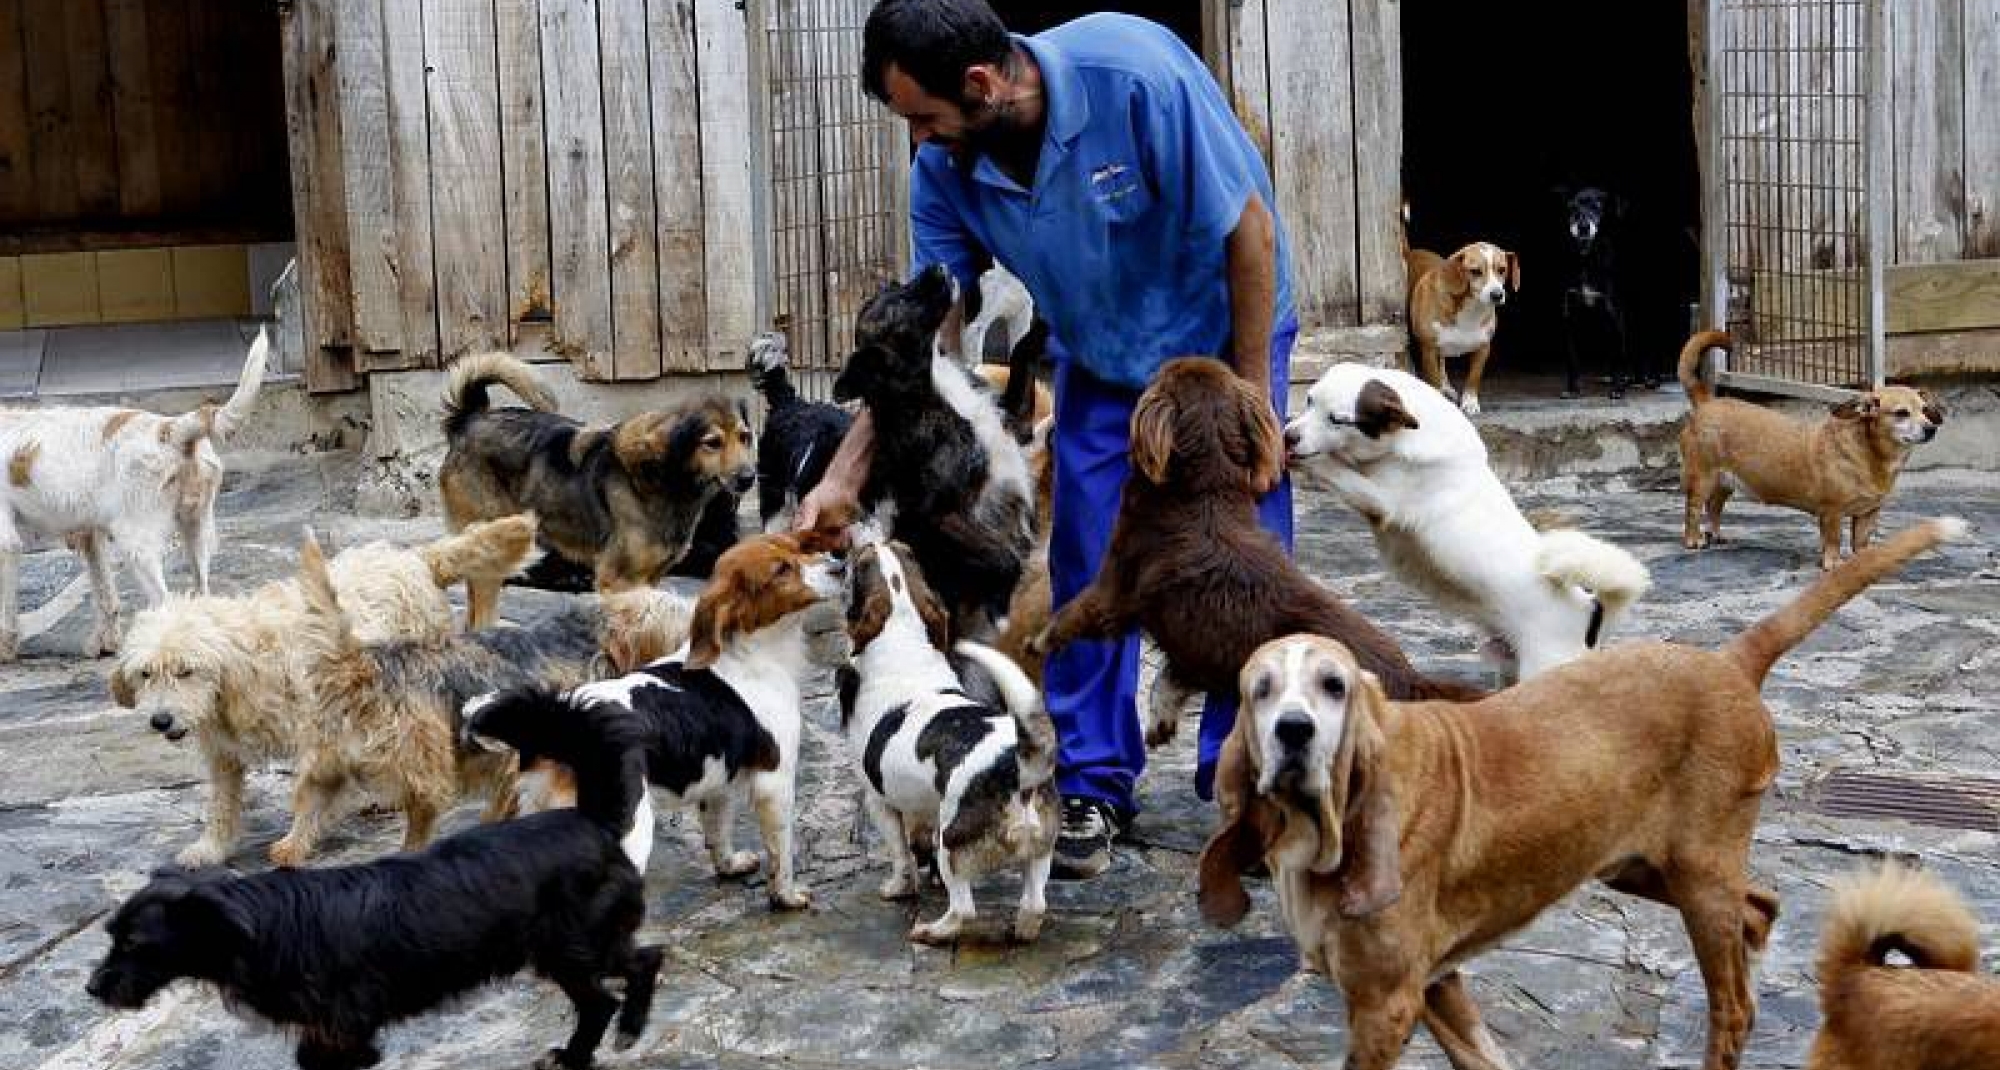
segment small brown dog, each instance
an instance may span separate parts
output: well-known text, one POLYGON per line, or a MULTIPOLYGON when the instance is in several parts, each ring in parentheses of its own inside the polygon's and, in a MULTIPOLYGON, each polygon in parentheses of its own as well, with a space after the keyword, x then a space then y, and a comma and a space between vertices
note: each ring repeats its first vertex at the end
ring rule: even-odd
POLYGON ((1246 702, 1220 759, 1216 791, 1225 822, 1205 849, 1199 866, 1201 911, 1214 924, 1234 925, 1250 906, 1239 874, 1260 859, 1269 866, 1284 921, 1309 965, 1339 983, 1349 1007, 1349 1070, 1385 1070, 1396 1062, 1420 1016, 1455 1067, 1491 1069, 1508 1065, 1465 988, 1458 967, 1520 929, 1583 882, 1596 878, 1618 890, 1672 906, 1682 914, 1705 982, 1710 1016, 1705 1070, 1736 1068, 1755 1013, 1748 958, 1765 943, 1779 906, 1775 894, 1751 884, 1746 863, 1762 799, 1779 771, 1776 729, 1759 693, 1770 666, 1848 600, 1934 544, 1965 532, 1962 520, 1924 523, 1856 556, 1718 651, 1661 643, 1631 643, 1593 652, 1476 703, 1392 703, 1347 647, 1316 635, 1291 636, 1262 647, 1243 665, 1240 686, 1246 702))
POLYGON ((1808 1056, 1807 1070, 1969 1070, 2000 1067, 2000 979, 1980 975, 1977 922, 1958 895, 1936 876, 1891 864, 1873 873, 1851 878, 1837 889, 1824 930, 1817 968, 1824 1025, 1808 1056), (1891 967, 1884 961, 1891 950, 1911 959, 1910 967, 1891 967))
POLYGON ((1169 362, 1141 397, 1132 415, 1131 468, 1103 565, 1094 581, 1058 613, 1029 651, 1038 657, 1082 638, 1112 638, 1138 626, 1150 633, 1167 656, 1166 681, 1181 692, 1228 693, 1247 655, 1263 643, 1289 633, 1306 632, 1342 639, 1395 698, 1470 698, 1480 693, 1461 685, 1429 679, 1413 668, 1395 642, 1292 563, 1276 539, 1257 525, 1256 500, 1281 472, 1283 446, 1269 401, 1216 359, 1186 356, 1169 362))
MULTIPOLYGON (((450 447, 437 475, 447 521, 454 531, 474 521, 526 511, 539 514, 541 539, 568 560, 591 564, 599 593, 653 585, 687 553, 705 509, 717 495, 746 493, 755 482, 756 455, 746 402, 711 396, 669 411, 641 413, 606 429, 590 429, 554 411, 555 401, 530 367, 505 353, 465 356, 453 366, 446 390, 444 430, 450 447), (503 384, 531 407, 489 409, 488 387, 503 384)), ((467 584, 468 627, 477 628, 494 624, 499 584, 467 584)))
POLYGON ((1510 292, 1520 289, 1520 269, 1517 255, 1491 243, 1477 242, 1464 246, 1447 259, 1423 248, 1405 250, 1408 286, 1408 323, 1418 348, 1420 374, 1435 388, 1457 401, 1468 416, 1480 413, 1479 390, 1497 323, 1497 311, 1510 292), (1462 392, 1455 392, 1448 383, 1445 359, 1470 354, 1470 362, 1462 392))
POLYGON ((1684 546, 1699 550, 1721 540, 1720 519, 1726 501, 1739 486, 1764 503, 1798 509, 1815 515, 1819 525, 1822 569, 1830 569, 1839 561, 1841 522, 1851 517, 1851 549, 1857 551, 1868 545, 1883 505, 1912 447, 1932 439, 1945 418, 1944 410, 1928 392, 1901 386, 1886 386, 1834 407, 1830 418, 1814 426, 1740 400, 1716 398, 1699 374, 1700 359, 1708 348, 1732 349, 1731 339, 1725 332, 1703 331, 1690 338, 1679 357, 1678 376, 1690 401, 1690 414, 1680 436, 1685 502, 1684 546))

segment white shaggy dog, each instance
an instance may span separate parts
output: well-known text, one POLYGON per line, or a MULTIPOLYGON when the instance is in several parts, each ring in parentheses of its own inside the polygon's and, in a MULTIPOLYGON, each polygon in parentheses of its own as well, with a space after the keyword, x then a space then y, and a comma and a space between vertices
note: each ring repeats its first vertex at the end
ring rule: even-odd
POLYGON ((0 487, 0 663, 15 659, 19 647, 18 574, 27 534, 64 538, 85 562, 97 609, 97 623, 84 642, 83 655, 91 658, 118 648, 120 609, 110 552, 132 569, 148 606, 157 606, 168 596, 162 560, 175 533, 183 540, 199 594, 208 594, 209 564, 216 546, 213 511, 224 469, 216 450, 248 416, 264 375, 270 347, 268 328, 252 344, 231 397, 222 406, 208 405, 176 417, 108 407, 0 411, 0 454, 8 473, 0 487))
POLYGON ((1449 611, 1468 618, 1505 647, 1501 660, 1519 680, 1577 657, 1596 645, 1603 632, 1651 584, 1648 570, 1628 552, 1576 531, 1536 531, 1488 466, 1486 448, 1467 417, 1437 390, 1409 373, 1350 363, 1333 366, 1309 391, 1307 408, 1284 429, 1290 465, 1321 481, 1366 519, 1392 572, 1449 611))
MULTIPOLYGON (((324 747, 317 764, 341 770, 359 761, 336 732, 321 724, 311 673, 316 654, 298 641, 308 628, 306 603, 295 578, 269 583, 242 597, 176 596, 138 615, 108 678, 115 702, 146 714, 152 727, 173 741, 193 732, 208 766, 212 792, 202 837, 178 856, 182 864, 196 867, 221 863, 233 848, 240 829, 244 781, 249 765, 300 758, 301 747, 324 747)), ((444 590, 470 576, 502 578, 518 570, 534 554, 534 519, 518 516, 468 526, 463 532, 411 550, 377 542, 343 551, 329 563, 333 585, 359 645, 443 637, 452 630, 452 613, 444 590)), ((273 861, 294 865, 301 858, 290 835, 272 847, 273 861)))

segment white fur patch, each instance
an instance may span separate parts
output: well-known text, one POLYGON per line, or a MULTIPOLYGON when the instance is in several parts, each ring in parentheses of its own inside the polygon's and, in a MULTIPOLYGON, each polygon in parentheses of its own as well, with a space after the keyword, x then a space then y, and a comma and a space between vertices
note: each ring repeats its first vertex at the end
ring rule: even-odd
POLYGON ((1019 445, 1006 430, 995 398, 973 386, 963 369, 947 359, 933 359, 932 377, 935 388, 951 408, 970 423, 977 440, 987 455, 989 476, 994 488, 1026 499, 1029 495, 1030 481, 1024 453, 1019 445))

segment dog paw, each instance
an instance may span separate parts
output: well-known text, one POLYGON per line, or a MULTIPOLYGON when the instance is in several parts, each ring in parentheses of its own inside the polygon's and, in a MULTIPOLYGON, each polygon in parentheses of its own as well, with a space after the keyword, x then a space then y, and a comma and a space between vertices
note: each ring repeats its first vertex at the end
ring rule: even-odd
POLYGON ((1045 911, 1022 911, 1016 914, 1011 933, 1014 940, 1021 943, 1031 943, 1037 939, 1045 921, 1045 911))
POLYGON ((203 838, 177 854, 176 859, 179 865, 189 868, 205 868, 219 865, 226 859, 227 851, 225 846, 203 838))
POLYGON ((621 1029, 614 1032, 612 1040, 612 1047, 614 1051, 622 1052, 630 1050, 637 1042, 642 1034, 638 1032, 627 1032, 621 1029))
POLYGON ((1173 741, 1177 734, 1179 718, 1175 715, 1170 717, 1156 717, 1146 730, 1144 739, 1145 745, 1149 748, 1161 747, 1173 741))
POLYGON ((783 911, 801 911, 811 908, 811 895, 804 889, 795 885, 781 888, 775 886, 770 890, 769 897, 773 909, 783 911))
POLYGON ((121 634, 121 622, 116 618, 98 621, 84 641, 80 655, 87 658, 93 658, 117 653, 121 634))
POLYGON ((583 1060, 574 1063, 570 1061, 565 1050, 561 1048, 552 1048, 534 1063, 534 1070, 588 1070, 594 1063, 587 1055, 583 1060))
POLYGON ((893 901, 911 898, 918 894, 917 882, 913 874, 904 873, 891 876, 878 886, 878 896, 885 900, 893 901))
POLYGON ((759 869, 760 861, 757 855, 750 851, 738 851, 716 861, 716 871, 719 876, 725 878, 741 877, 753 873, 759 869))
POLYGON ((275 865, 286 868, 298 868, 303 866, 309 854, 303 846, 295 842, 289 835, 272 844, 268 854, 270 861, 275 865))
POLYGON ((934 946, 949 946, 957 940, 961 932, 961 925, 958 919, 952 915, 948 914, 934 922, 917 924, 909 931, 909 939, 913 942, 934 946))
POLYGON ((1482 411, 1478 395, 1469 393, 1464 395, 1460 402, 1460 407, 1463 413, 1468 416, 1479 415, 1482 411))

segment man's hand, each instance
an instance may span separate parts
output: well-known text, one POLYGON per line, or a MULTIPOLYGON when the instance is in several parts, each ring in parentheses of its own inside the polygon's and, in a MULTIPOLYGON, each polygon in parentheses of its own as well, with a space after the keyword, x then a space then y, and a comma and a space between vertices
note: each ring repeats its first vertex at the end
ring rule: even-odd
POLYGON ((859 516, 858 490, 832 478, 824 478, 798 504, 793 521, 794 531, 814 531, 829 526, 845 526, 859 516))

